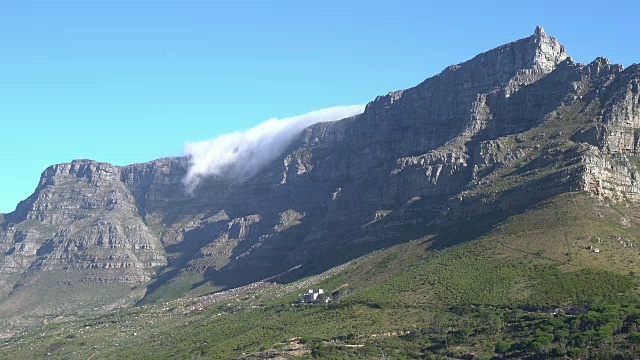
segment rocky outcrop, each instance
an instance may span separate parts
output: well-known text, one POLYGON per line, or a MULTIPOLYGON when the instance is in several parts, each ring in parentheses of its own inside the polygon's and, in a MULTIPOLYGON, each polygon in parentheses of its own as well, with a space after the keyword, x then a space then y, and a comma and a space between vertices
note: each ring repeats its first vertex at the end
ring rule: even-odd
POLYGON ((151 232, 140 216, 134 196, 120 180, 120 168, 108 164, 85 160, 79 160, 71 163, 56 165, 45 170, 34 195, 20 204, 15 213, 10 216, 11 222, 0 236, 0 249, 5 254, 0 260, 0 282, 4 296, 12 290, 15 277, 25 273, 43 273, 55 271, 94 270, 91 277, 100 278, 101 282, 125 282, 133 284, 143 284, 149 281, 153 273, 153 268, 167 264, 163 248, 156 235, 151 232))

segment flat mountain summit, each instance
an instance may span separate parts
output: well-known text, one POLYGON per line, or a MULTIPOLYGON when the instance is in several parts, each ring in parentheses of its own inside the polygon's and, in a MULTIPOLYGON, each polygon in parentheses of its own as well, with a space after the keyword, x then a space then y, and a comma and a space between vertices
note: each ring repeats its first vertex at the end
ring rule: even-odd
POLYGON ((640 65, 624 68, 600 57, 588 64, 575 63, 558 40, 537 26, 533 35, 492 49, 462 63, 450 66, 414 87, 380 96, 367 104, 364 113, 335 122, 318 123, 305 129, 276 160, 243 183, 212 177, 206 179, 190 194, 182 182, 190 166, 188 157, 166 158, 123 167, 83 159, 46 168, 34 193, 19 204, 14 212, 0 216, 0 316, 20 325, 61 316, 84 316, 139 304, 152 304, 188 296, 193 297, 243 286, 268 278, 283 284, 320 273, 370 253, 427 236, 438 249, 473 240, 507 220, 564 194, 587 194, 591 200, 615 204, 636 203, 640 200, 640 65))

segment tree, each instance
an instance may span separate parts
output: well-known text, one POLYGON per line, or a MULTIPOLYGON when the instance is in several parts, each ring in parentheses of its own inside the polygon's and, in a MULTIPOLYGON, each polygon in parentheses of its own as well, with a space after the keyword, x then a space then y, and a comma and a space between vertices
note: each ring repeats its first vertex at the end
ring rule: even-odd
POLYGON ((567 329, 558 329, 554 331, 554 336, 559 342, 563 342, 569 337, 570 333, 567 329))
POLYGON ((552 350, 552 345, 551 341, 553 338, 553 334, 546 334, 542 333, 535 338, 530 344, 530 348, 537 354, 542 354, 546 355, 552 350))
POLYGON ((573 359, 577 359, 581 358, 583 350, 580 348, 578 346, 567 351, 567 355, 571 358, 573 359))
POLYGON ((471 328, 465 327, 460 330, 460 333, 462 337, 463 337, 468 347, 470 345, 469 339, 474 330, 471 328))
POLYGON ((506 341, 497 341, 495 345, 495 351, 496 353, 501 355, 504 357, 509 350, 511 349, 512 345, 510 342, 506 341))
POLYGON ((636 353, 637 345, 640 344, 640 332, 632 332, 632 333, 628 335, 628 340, 631 344, 631 347, 634 354, 636 353))
POLYGON ((554 347, 552 351, 552 356, 555 358, 561 358, 565 356, 566 352, 564 346, 557 346, 559 347, 554 347))
POLYGON ((612 328, 609 324, 599 327, 596 333, 597 334, 596 338, 597 344, 598 346, 602 346, 603 344, 608 343, 612 340, 614 332, 612 328))

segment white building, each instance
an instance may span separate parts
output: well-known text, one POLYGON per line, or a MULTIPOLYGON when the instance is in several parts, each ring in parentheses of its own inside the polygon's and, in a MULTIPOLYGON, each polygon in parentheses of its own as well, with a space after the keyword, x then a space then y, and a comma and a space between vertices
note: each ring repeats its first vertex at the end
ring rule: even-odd
POLYGON ((306 293, 302 294, 300 298, 300 303, 307 303, 324 302, 326 303, 331 301, 331 299, 327 297, 324 296, 324 292, 323 289, 318 289, 317 293, 316 291, 315 293, 313 289, 309 289, 306 293))

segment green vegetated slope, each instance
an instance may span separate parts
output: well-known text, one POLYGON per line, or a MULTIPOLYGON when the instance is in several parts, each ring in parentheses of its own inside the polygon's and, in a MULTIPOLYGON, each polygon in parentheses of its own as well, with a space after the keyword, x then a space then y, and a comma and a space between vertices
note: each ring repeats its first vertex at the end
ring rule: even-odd
POLYGON ((640 306, 637 300, 639 266, 635 235, 638 229, 637 207, 630 203, 610 204, 583 194, 571 193, 554 197, 500 223, 487 233, 456 245, 442 246, 446 242, 453 244, 473 228, 473 222, 449 225, 457 230, 445 241, 437 234, 374 252, 353 262, 342 271, 317 281, 306 279, 296 289, 290 285, 278 285, 262 290, 247 292, 186 313, 186 301, 140 307, 97 318, 53 321, 6 340, 0 347, 0 358, 17 358, 96 358, 235 358, 240 357, 355 358, 492 357, 498 355, 515 358, 558 356, 611 358, 616 355, 633 359, 640 336, 640 306), (322 288, 335 294, 336 301, 326 305, 291 305, 303 288, 322 288), (598 253, 588 250, 589 246, 600 249, 598 253))

